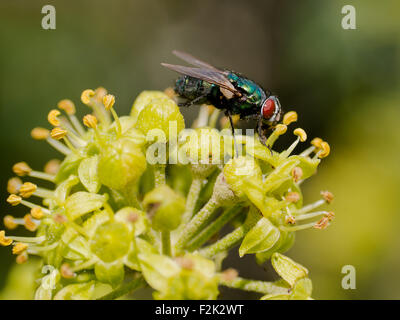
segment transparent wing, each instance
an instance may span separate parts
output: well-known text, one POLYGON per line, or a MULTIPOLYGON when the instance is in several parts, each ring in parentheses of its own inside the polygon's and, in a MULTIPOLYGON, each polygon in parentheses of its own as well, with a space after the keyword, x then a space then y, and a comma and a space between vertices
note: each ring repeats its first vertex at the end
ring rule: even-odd
POLYGON ((162 63, 163 66, 168 68, 179 73, 203 80, 210 83, 215 84, 229 91, 238 96, 241 96, 241 94, 232 84, 221 72, 215 71, 211 69, 195 68, 176 65, 166 64, 167 63, 162 63))
POLYGON ((174 55, 187 62, 188 63, 201 68, 209 69, 213 70, 217 72, 224 73, 224 72, 205 62, 198 59, 191 55, 187 53, 175 50, 173 52, 174 55))

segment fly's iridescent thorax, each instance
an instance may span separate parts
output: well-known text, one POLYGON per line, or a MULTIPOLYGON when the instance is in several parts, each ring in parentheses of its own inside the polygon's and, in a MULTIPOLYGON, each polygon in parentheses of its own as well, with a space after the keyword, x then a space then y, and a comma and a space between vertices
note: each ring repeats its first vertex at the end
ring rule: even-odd
POLYGON ((243 116, 255 114, 258 114, 262 105, 269 95, 269 93, 267 93, 257 84, 251 80, 231 72, 227 77, 232 84, 244 94, 246 100, 240 99, 231 99, 234 101, 231 101, 234 114, 239 114, 243 116))

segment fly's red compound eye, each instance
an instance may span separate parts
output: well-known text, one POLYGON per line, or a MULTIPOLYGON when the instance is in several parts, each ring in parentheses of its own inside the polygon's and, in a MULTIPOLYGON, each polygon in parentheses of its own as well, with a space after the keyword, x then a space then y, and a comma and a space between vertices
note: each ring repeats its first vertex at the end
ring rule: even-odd
POLYGON ((273 97, 269 97, 264 103, 262 107, 262 115, 264 119, 268 120, 272 117, 274 116, 276 109, 276 103, 274 98, 273 97))

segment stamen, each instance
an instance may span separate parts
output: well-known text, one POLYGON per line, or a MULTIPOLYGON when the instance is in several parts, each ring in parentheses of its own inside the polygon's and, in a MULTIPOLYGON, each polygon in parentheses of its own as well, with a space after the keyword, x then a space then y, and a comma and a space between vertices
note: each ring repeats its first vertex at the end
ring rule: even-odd
POLYGON ((287 216, 285 219, 285 223, 288 224, 292 225, 296 224, 296 219, 291 215, 287 216))
POLYGON ((36 191, 37 190, 37 186, 34 184, 29 182, 25 182, 20 188, 19 194, 24 198, 28 198, 32 196, 36 191))
POLYGON ((16 206, 20 204, 22 200, 22 198, 14 194, 12 194, 7 198, 7 202, 13 206, 16 206))
POLYGON ((15 244, 12 250, 12 252, 13 254, 18 255, 24 252, 28 247, 27 243, 19 242, 15 244))
POLYGON ((303 172, 301 168, 300 167, 296 167, 292 170, 291 174, 293 178, 294 182, 296 182, 296 183, 302 178, 303 174, 303 172))
POLYGON ((58 118, 57 117, 62 113, 59 110, 53 109, 48 114, 47 118, 50 124, 54 126, 55 127, 60 126, 60 122, 58 118))
POLYGON ((334 197, 334 196, 331 192, 327 191, 321 191, 321 193, 320 193, 326 202, 329 204, 333 201, 334 197))
POLYGON ((56 140, 60 140, 63 139, 69 149, 76 153, 78 153, 78 151, 76 149, 68 139, 66 136, 68 132, 62 128, 56 127, 51 132, 51 137, 56 140))
POLYGON ((294 111, 290 111, 285 114, 282 121, 284 125, 288 125, 292 123, 297 121, 298 120, 298 116, 296 112, 294 111))
POLYGON ((0 245, 4 246, 8 246, 12 244, 13 240, 11 238, 7 238, 5 235, 5 231, 3 230, 1 230, 0 233, 0 245))
POLYGON ((20 188, 23 182, 22 181, 22 180, 16 177, 9 179, 8 182, 7 187, 7 191, 12 194, 15 194, 19 192, 19 188, 20 188))
POLYGON ((110 94, 108 94, 103 97, 103 103, 106 109, 107 110, 111 111, 111 113, 116 123, 117 127, 117 133, 119 136, 122 132, 122 127, 118 116, 113 107, 115 103, 115 96, 110 94))
POLYGON ((15 220, 13 216, 9 215, 7 215, 3 218, 3 222, 6 228, 10 230, 17 228, 18 224, 15 220))
POLYGON ((42 172, 33 171, 26 162, 19 162, 13 166, 13 172, 19 176, 24 176, 28 175, 28 176, 45 180, 53 182, 54 180, 54 176, 46 174, 42 172))

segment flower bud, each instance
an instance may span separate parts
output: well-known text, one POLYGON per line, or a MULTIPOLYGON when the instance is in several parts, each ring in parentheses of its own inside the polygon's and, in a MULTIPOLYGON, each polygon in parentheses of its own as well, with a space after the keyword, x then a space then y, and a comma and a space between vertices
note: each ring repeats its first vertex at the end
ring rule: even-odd
POLYGON ((171 188, 166 185, 162 185, 147 193, 144 198, 143 204, 148 214, 152 221, 152 225, 155 230, 162 231, 170 231, 175 229, 181 224, 181 217, 185 210, 185 198, 171 189, 171 188))
POLYGON ((98 174, 101 183, 109 187, 117 190, 121 190, 131 182, 136 181, 142 175, 146 168, 146 160, 144 155, 140 148, 133 142, 128 139, 119 139, 114 144, 109 146, 102 150, 99 161, 98 168, 98 174))
POLYGON ((152 100, 156 99, 165 98, 170 98, 166 94, 160 91, 142 91, 137 97, 134 102, 131 111, 131 117, 136 121, 138 117, 141 112, 152 100))
POLYGON ((177 137, 170 137, 170 128, 171 122, 176 122, 176 132, 172 133, 178 135, 180 131, 184 129, 185 125, 183 117, 180 112, 179 108, 174 101, 168 98, 153 99, 139 114, 137 124, 137 128, 142 131, 146 135, 151 129, 159 129, 164 133, 167 140, 175 138, 177 139, 177 137))

